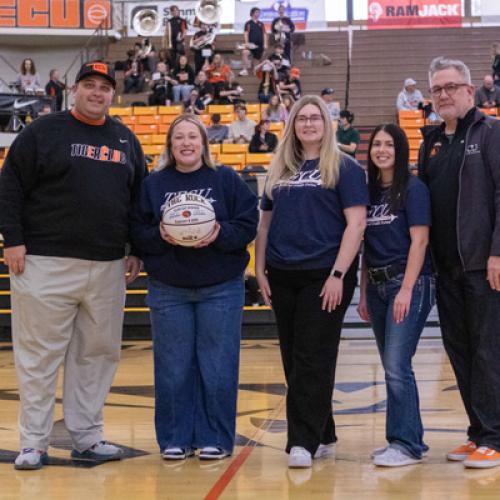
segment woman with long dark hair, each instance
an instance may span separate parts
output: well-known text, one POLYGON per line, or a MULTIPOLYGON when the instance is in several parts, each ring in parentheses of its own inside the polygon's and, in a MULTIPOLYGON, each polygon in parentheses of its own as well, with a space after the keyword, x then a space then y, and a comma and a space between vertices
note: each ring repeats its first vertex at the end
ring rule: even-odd
POLYGON ((18 73, 16 82, 20 89, 24 93, 34 93, 41 89, 40 78, 35 66, 33 59, 29 58, 25 58, 22 62, 20 68, 20 72, 18 73))
POLYGON ((387 396, 386 438, 389 446, 374 450, 372 457, 375 465, 384 466, 400 466, 414 464, 421 461, 428 448, 423 441, 423 428, 420 415, 418 391, 412 367, 412 360, 428 315, 435 301, 435 286, 427 250, 431 217, 429 190, 419 179, 411 175, 408 168, 409 154, 409 145, 404 131, 394 123, 377 126, 370 139, 368 153, 368 180, 370 196, 370 203, 365 234, 360 296, 358 311, 362 319, 371 323, 385 372, 387 396))
POLYGON ((278 142, 277 136, 269 131, 270 127, 270 121, 266 119, 263 119, 256 125, 254 134, 249 145, 249 153, 267 153, 272 152, 276 149, 278 142))
POLYGON ((270 166, 261 206, 262 212, 256 243, 256 275, 265 303, 272 306, 276 315, 281 354, 288 388, 287 407, 289 468, 311 468, 312 458, 334 455, 336 438, 332 409, 332 395, 334 387, 336 362, 343 318, 352 298, 356 283, 358 253, 365 225, 368 194, 365 175, 358 163, 338 150, 329 113, 323 101, 318 96, 305 96, 294 105, 281 142, 270 166))

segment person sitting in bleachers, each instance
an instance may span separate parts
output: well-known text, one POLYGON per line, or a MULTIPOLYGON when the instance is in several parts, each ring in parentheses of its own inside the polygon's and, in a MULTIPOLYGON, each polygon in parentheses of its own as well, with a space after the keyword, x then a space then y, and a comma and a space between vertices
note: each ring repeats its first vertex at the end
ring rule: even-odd
POLYGON ((125 71, 124 76, 124 94, 133 93, 138 93, 143 91, 144 86, 145 82, 145 78, 142 71, 142 66, 136 61, 132 61, 129 68, 125 71))
POLYGON ((35 64, 31 58, 25 58, 22 62, 20 67, 20 71, 17 76, 16 83, 22 93, 35 93, 43 90, 40 83, 40 79, 39 75, 36 70, 35 64))
POLYGON ((147 71, 151 73, 154 71, 156 64, 156 51, 154 46, 151 41, 147 37, 143 37, 139 35, 138 40, 135 44, 135 56, 138 61, 142 67, 142 71, 145 72, 147 71))
POLYGON ((325 103, 328 109, 330 116, 332 120, 338 120, 340 116, 340 106, 338 102, 334 100, 335 89, 329 87, 321 90, 321 98, 325 103))
POLYGON ((227 140, 229 131, 228 126, 220 124, 221 116, 218 112, 211 115, 211 126, 207 127, 207 133, 210 144, 221 144, 227 140))
POLYGON ((267 119, 262 119, 259 123, 255 128, 255 132, 250 142, 249 149, 249 153, 267 153, 272 152, 276 149, 278 142, 277 136, 269 131, 270 127, 270 121, 267 119))
MULTIPOLYGON (((294 98, 289 94, 283 94, 282 97, 282 103, 285 108, 288 117, 289 117, 293 106, 295 102, 294 98)), ((288 122, 288 118, 287 119, 288 122)))
POLYGON ((260 79, 260 83, 258 91, 258 98, 260 103, 268 103, 271 96, 278 92, 277 86, 278 82, 278 72, 274 63, 268 59, 266 59, 259 64, 254 69, 256 76, 260 79))
POLYGON ((270 122, 285 122, 288 117, 285 107, 281 104, 280 99, 278 95, 273 95, 270 99, 267 107, 264 112, 264 118, 270 122))
POLYGON ((500 86, 500 45, 499 41, 492 44, 491 52, 492 56, 492 75, 494 79, 495 86, 500 86))
POLYGON ((214 100, 214 88, 212 84, 208 80, 207 75, 205 71, 201 71, 197 73, 195 81, 195 89, 197 89, 199 93, 199 96, 205 106, 206 106, 214 100))
POLYGON ((214 41, 213 28, 206 24, 200 23, 199 29, 192 37, 190 41, 190 49, 194 52, 195 68, 196 73, 199 73, 205 64, 210 64, 213 60, 215 46, 214 41))
POLYGON ((286 93, 291 94, 295 102, 302 96, 300 77, 300 69, 296 67, 292 67, 289 71, 285 78, 279 81, 279 89, 282 95, 286 93))
MULTIPOLYGON (((284 51, 284 58, 291 62, 291 36, 295 30, 295 25, 289 16, 285 16, 286 8, 284 4, 281 4, 278 8, 278 16, 273 21, 271 27, 271 31, 273 35, 275 43, 283 47, 284 51)), ((290 5, 288 8, 291 10, 290 5)))
POLYGON ((360 134, 352 125, 354 118, 354 114, 345 109, 340 112, 339 122, 339 126, 336 132, 338 147, 341 151, 355 158, 356 151, 360 143, 360 134))
POLYGON ((229 79, 229 75, 232 73, 230 67, 225 63, 223 58, 221 54, 216 53, 211 64, 207 66, 205 64, 204 69, 207 74, 208 80, 214 87, 214 93, 215 99, 219 98, 220 91, 221 91, 225 84, 229 79))
POLYGON ((179 55, 178 62, 172 73, 173 80, 172 83, 172 91, 174 103, 178 103, 182 100, 183 101, 187 100, 194 86, 194 81, 195 77, 194 70, 188 62, 188 59, 186 55, 179 55))
POLYGON ((240 104, 235 107, 235 110, 237 118, 229 127, 228 142, 242 144, 250 142, 254 134, 256 123, 252 120, 248 119, 246 115, 247 111, 246 106, 240 104))
POLYGON ((500 102, 500 88, 494 84, 494 80, 492 76, 488 74, 484 77, 483 81, 483 85, 476 90, 475 97, 475 105, 479 107, 486 108, 495 108, 499 106, 500 102))
POLYGON ((153 91, 153 92, 148 98, 149 105, 164 105, 171 100, 171 84, 172 80, 169 69, 166 63, 160 62, 156 65, 156 70, 153 74, 149 84, 153 91))
POLYGON ((199 115, 203 114, 205 110, 205 106, 203 102, 200 98, 198 90, 194 87, 191 91, 189 99, 184 101, 184 112, 192 114, 199 115))
POLYGON ((397 111, 406 110, 417 110, 420 102, 423 102, 424 99, 422 93, 416 87, 417 82, 412 78, 407 78, 404 82, 404 86, 402 90, 398 95, 397 102, 397 111))
POLYGON ((244 90, 238 81, 234 81, 234 73, 232 72, 228 75, 228 79, 219 93, 218 104, 236 104, 241 103, 245 104, 245 100, 243 98, 244 90))

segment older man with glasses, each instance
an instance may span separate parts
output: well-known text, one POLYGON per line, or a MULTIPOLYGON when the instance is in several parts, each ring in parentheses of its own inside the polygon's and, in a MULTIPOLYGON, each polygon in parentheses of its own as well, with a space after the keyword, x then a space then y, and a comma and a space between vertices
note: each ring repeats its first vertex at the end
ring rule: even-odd
POLYGON ((433 258, 438 274, 437 301, 444 345, 453 367, 462 399, 469 419, 468 438, 465 443, 447 454, 448 460, 461 461, 469 468, 487 468, 500 466, 500 181, 500 122, 486 116, 474 106, 474 91, 468 67, 462 62, 438 57, 432 61, 429 73, 430 91, 435 109, 444 121, 440 126, 426 127, 419 160, 419 174, 430 188, 432 209, 431 246, 433 258))

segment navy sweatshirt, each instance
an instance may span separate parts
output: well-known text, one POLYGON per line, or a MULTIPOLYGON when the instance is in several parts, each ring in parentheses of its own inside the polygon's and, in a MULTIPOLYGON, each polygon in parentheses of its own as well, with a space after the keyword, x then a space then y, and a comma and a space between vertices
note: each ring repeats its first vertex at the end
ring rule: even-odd
POLYGON ((239 175, 230 168, 222 166, 215 169, 204 166, 192 173, 182 173, 174 167, 168 167, 152 174, 144 180, 139 199, 134 211, 132 226, 132 239, 142 258, 149 276, 168 285, 187 288, 193 288, 214 285, 234 278, 243 273, 249 259, 246 247, 255 237, 258 220, 257 199, 239 175), (220 232, 216 240, 208 246, 200 249, 171 245, 160 237, 159 226, 164 205, 177 195, 184 192, 195 193, 208 199, 213 205, 217 221, 221 227, 220 232))
POLYGON ((67 111, 40 117, 17 136, 11 147, 0 176, 0 231, 3 235, 6 248, 25 244, 28 254, 102 261, 118 260, 125 255, 126 244, 129 240, 129 218, 133 198, 138 195, 141 182, 147 171, 141 147, 135 135, 121 123, 108 117, 102 125, 90 125, 79 120, 67 111))

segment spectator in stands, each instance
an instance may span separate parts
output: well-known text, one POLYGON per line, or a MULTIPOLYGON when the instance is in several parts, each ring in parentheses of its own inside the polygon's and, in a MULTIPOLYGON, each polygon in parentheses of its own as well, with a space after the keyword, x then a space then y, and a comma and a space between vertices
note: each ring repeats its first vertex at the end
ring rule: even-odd
POLYGON ((419 174, 430 189, 432 213, 430 240, 434 265, 437 272, 437 303, 443 342, 455 374, 468 419, 467 442, 446 454, 449 460, 462 461, 466 468, 487 468, 500 466, 500 337, 499 333, 500 315, 500 122, 484 114, 474 106, 474 91, 469 68, 461 61, 438 57, 431 62, 429 73, 430 90, 436 111, 444 121, 443 125, 425 128, 419 163, 419 174))
POLYGON ((172 73, 172 91, 174 103, 187 100, 194 86, 194 82, 195 76, 194 71, 188 62, 188 59, 186 55, 180 55, 177 66, 174 69, 172 73))
POLYGON ((73 442, 72 459, 94 463, 122 459, 123 449, 103 440, 103 407, 120 358, 126 283, 131 283, 139 274, 141 263, 134 252, 126 259, 125 252, 129 238, 131 203, 139 194, 141 182, 147 172, 140 143, 130 129, 108 116, 116 84, 113 69, 100 60, 83 64, 73 86, 74 105, 72 110, 40 117, 15 138, 0 175, 0 230, 4 239, 4 260, 10 271, 12 310, 12 333, 20 398, 20 453, 15 461, 15 469, 35 470, 47 463, 56 395, 58 369, 64 364, 64 387, 63 404, 65 424, 73 442))
POLYGON ((268 103, 271 96, 277 94, 278 90, 277 86, 278 84, 278 73, 275 64, 268 59, 265 59, 254 68, 256 75, 260 80, 258 92, 258 98, 260 103, 268 103))
POLYGON ((210 144, 219 144, 225 142, 228 138, 229 130, 227 126, 221 124, 221 116, 218 112, 211 115, 211 126, 207 128, 207 133, 210 144))
POLYGON ((246 117, 247 110, 246 106, 239 104, 235 108, 237 118, 234 122, 230 124, 229 129, 228 142, 244 144, 250 142, 254 134, 256 123, 246 117))
POLYGON ((347 110, 342 110, 339 115, 339 126, 336 133, 337 140, 339 149, 343 152, 355 158, 357 148, 360 142, 360 134, 352 125, 354 118, 354 114, 347 110))
POLYGON ((155 427, 162 458, 166 460, 184 460, 200 448, 199 459, 204 460, 220 460, 232 454, 235 443, 235 434, 241 325, 244 300, 244 274, 249 258, 246 246, 254 239, 258 220, 257 199, 243 180, 232 168, 217 166, 211 157, 205 129, 198 119, 189 115, 180 115, 172 124, 167 135, 166 160, 144 181, 132 229, 133 239, 142 256, 148 276, 148 303, 150 307, 155 367, 155 427), (169 236, 161 222, 164 209, 176 196, 186 193, 202 193, 209 198, 215 212, 216 221, 213 232, 195 246, 186 248, 169 236))
POLYGON ((281 103, 278 95, 272 95, 269 101, 268 107, 264 110, 264 118, 270 122, 285 122, 288 117, 286 109, 281 103))
POLYGON ((284 4, 280 4, 278 8, 278 16, 272 21, 271 29, 274 39, 274 43, 283 47, 284 53, 284 57, 291 65, 291 36, 295 30, 295 26, 293 22, 289 17, 285 15, 286 11, 286 8, 284 4))
POLYGON ((213 60, 215 44, 214 44, 215 36, 209 26, 201 22, 200 28, 192 37, 190 41, 190 49, 194 52, 195 66, 195 70, 197 74, 200 72, 205 65, 209 65, 213 60))
POLYGON ((300 74, 300 69, 296 67, 292 67, 289 71, 285 78, 281 79, 279 82, 279 89, 281 94, 283 95, 287 93, 291 95, 294 101, 298 100, 302 94, 301 87, 300 74))
POLYGON ((494 78, 490 75, 485 75, 483 81, 483 85, 476 90, 475 97, 475 105, 479 107, 486 108, 495 108, 499 106, 500 102, 500 89, 494 83, 494 78))
POLYGON ((205 106, 202 100, 200 99, 198 90, 194 87, 191 91, 190 96, 188 100, 184 101, 184 109, 185 113, 196 114, 194 115, 199 115, 203 114, 205 110, 205 106))
POLYGON ((139 35, 139 38, 135 45, 136 49, 136 58, 140 64, 142 72, 147 72, 151 73, 155 70, 156 62, 156 51, 154 46, 151 41, 147 37, 143 37, 139 35))
POLYGON ((214 88, 212 84, 208 81, 206 71, 200 71, 197 75, 195 81, 195 88, 199 91, 199 96, 205 106, 206 106, 214 100, 214 88))
POLYGON ((376 127, 369 141, 368 154, 368 179, 370 202, 364 239, 364 249, 358 312, 363 320, 371 322, 385 374, 387 398, 386 417, 386 433, 387 447, 376 449, 372 454, 374 465, 394 467, 419 463, 428 449, 423 440, 423 427, 420 414, 418 390, 412 366, 412 360, 428 315, 435 301, 435 287, 428 250, 429 228, 431 221, 431 211, 429 191, 425 184, 409 172, 409 145, 404 131, 394 123, 376 127))
POLYGON ((292 109, 295 102, 294 98, 289 94, 283 94, 282 97, 282 103, 285 108, 287 115, 287 121, 292 109))
POLYGON ((65 84, 60 79, 59 71, 56 69, 51 69, 49 76, 49 81, 45 88, 45 93, 49 96, 53 97, 55 101, 54 110, 57 111, 61 111, 63 102, 64 92, 66 88, 65 84))
POLYGON ((228 79, 219 93, 218 104, 236 104, 240 103, 245 104, 245 101, 243 97, 244 92, 243 88, 238 81, 234 80, 234 72, 229 72, 228 79))
POLYGON ((321 92, 321 98, 325 103, 330 114, 331 120, 338 120, 340 117, 340 106, 338 102, 334 101, 334 97, 335 91, 333 88, 329 87, 330 88, 324 88, 321 92))
POLYGON ((397 111, 406 110, 417 110, 419 103, 423 102, 424 99, 422 94, 416 87, 417 82, 411 78, 407 78, 404 82, 404 86, 402 90, 399 94, 397 100, 397 111))
POLYGON ((253 7, 250 12, 251 19, 247 21, 244 27, 244 48, 242 52, 242 65, 243 69, 239 72, 240 76, 248 76, 249 71, 252 67, 252 60, 260 61, 265 50, 267 50, 268 44, 265 25, 259 20, 261 12, 259 8, 253 7))
POLYGON ((500 43, 496 42, 492 44, 492 74, 496 86, 500 86, 500 43))
POLYGON ((282 358, 287 386, 287 412, 288 432, 286 448, 289 467, 311 468, 313 457, 334 456, 336 437, 332 409, 332 394, 334 389, 336 364, 343 319, 353 296, 357 281, 358 261, 357 257, 365 226, 368 197, 365 173, 355 161, 338 151, 328 110, 319 96, 305 96, 293 107, 283 138, 270 166, 261 206, 262 211, 256 242, 256 276, 266 305, 272 305, 276 318, 282 358))
POLYGON ((170 8, 170 13, 171 17, 168 21, 168 25, 165 31, 165 37, 169 37, 164 46, 170 46, 170 63, 171 67, 175 67, 178 62, 178 57, 185 54, 185 48, 184 44, 187 31, 187 21, 180 16, 180 11, 177 5, 172 5, 170 8))
POLYGON ((269 131, 270 127, 270 121, 267 119, 263 119, 257 124, 255 128, 255 132, 250 142, 249 148, 249 152, 254 153, 267 153, 272 152, 276 149, 278 142, 277 136, 269 131))
POLYGON ((167 64, 163 62, 159 62, 156 67, 156 70, 153 74, 149 84, 153 91, 153 93, 148 97, 149 105, 164 105, 171 100, 171 85, 172 79, 167 64))
POLYGON ((17 76, 16 84, 18 85, 22 93, 33 93, 37 92, 41 90, 40 77, 36 70, 35 64, 31 58, 25 58, 22 62, 20 68, 20 72, 17 76))
POLYGON ((137 61, 133 61, 130 67, 124 74, 124 94, 133 93, 138 93, 143 91, 144 86, 145 82, 145 78, 142 72, 141 67, 142 67, 137 61))
POLYGON ((208 76, 208 80, 214 87, 214 93, 215 99, 219 99, 220 92, 224 86, 224 85, 229 79, 229 75, 232 73, 230 67, 225 63, 223 58, 221 54, 217 53, 214 56, 213 61, 205 70, 208 76))

